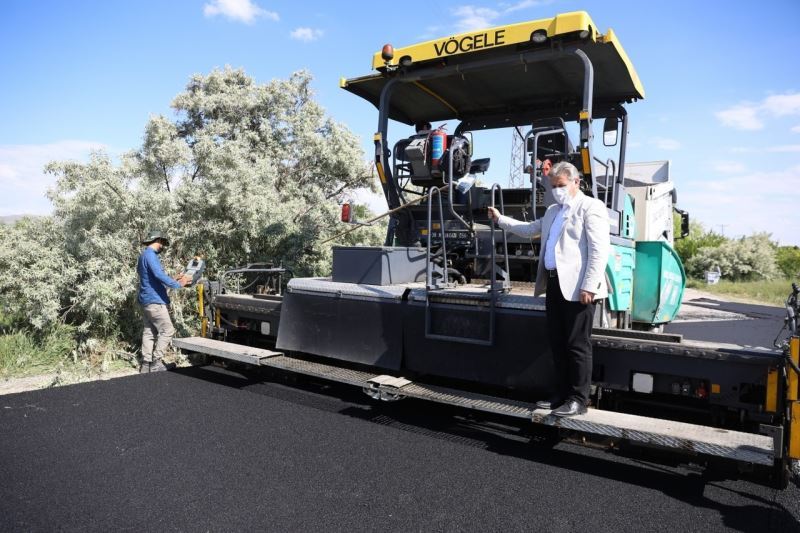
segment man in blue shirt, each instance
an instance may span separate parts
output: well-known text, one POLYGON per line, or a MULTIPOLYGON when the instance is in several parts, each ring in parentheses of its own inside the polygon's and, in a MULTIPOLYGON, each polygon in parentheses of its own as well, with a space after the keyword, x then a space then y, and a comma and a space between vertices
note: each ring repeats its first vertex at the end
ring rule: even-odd
POLYGON ((183 276, 172 278, 167 275, 160 262, 158 256, 169 243, 166 233, 152 229, 142 243, 145 247, 138 260, 137 271, 140 282, 138 296, 139 303, 142 307, 144 329, 142 339, 142 363, 139 373, 146 373, 166 370, 162 358, 175 333, 169 314, 170 301, 167 292, 167 288, 177 289, 185 286, 191 281, 183 276))

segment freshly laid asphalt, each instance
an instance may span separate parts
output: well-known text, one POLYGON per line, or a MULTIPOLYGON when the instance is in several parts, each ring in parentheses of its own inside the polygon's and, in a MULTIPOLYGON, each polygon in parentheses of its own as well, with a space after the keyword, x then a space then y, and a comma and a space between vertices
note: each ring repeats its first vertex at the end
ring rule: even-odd
MULTIPOLYGON (((345 386, 286 380, 286 376, 246 376, 211 368, 190 369, 0 396, 0 531, 210 530, 441 531, 800 531, 800 491, 794 486, 780 492, 756 479, 726 479, 710 471, 677 466, 650 453, 615 453, 569 443, 532 443, 520 428, 471 418, 466 412, 411 400, 390 404, 375 404, 358 391, 345 386)), ((705 323, 709 337, 722 327, 731 343, 733 331, 756 327, 766 316, 738 323, 705 323)), ((673 324, 674 332, 697 325, 673 324)), ((781 322, 773 322, 773 337, 781 322)))
MULTIPOLYGON (((704 320, 689 322, 675 322, 668 324, 665 328, 666 332, 683 334, 685 338, 725 343, 731 343, 751 347, 763 347, 774 349, 773 342, 778 335, 784 322, 786 312, 784 308, 778 307, 731 302, 722 301, 711 298, 700 298, 691 301, 691 305, 712 310, 721 310, 744 315, 746 319, 740 320, 708 321, 704 320)), ((781 338, 786 338, 786 331, 781 332, 781 338)))

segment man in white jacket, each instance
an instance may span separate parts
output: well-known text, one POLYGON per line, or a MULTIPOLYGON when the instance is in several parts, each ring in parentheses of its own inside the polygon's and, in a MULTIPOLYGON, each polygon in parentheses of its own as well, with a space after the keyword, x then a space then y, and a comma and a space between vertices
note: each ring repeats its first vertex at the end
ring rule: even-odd
POLYGON ((549 206, 542 218, 531 222, 521 222, 502 215, 494 208, 489 207, 489 214, 503 229, 523 237, 542 236, 535 290, 535 295, 546 294, 546 311, 548 334, 557 380, 554 393, 550 399, 537 402, 537 408, 553 409, 553 415, 570 416, 585 413, 589 398, 592 370, 592 349, 590 338, 594 313, 594 301, 607 297, 605 272, 610 250, 609 221, 605 205, 599 200, 586 196, 579 190, 580 174, 575 166, 565 161, 552 166, 549 177, 555 204, 549 206))

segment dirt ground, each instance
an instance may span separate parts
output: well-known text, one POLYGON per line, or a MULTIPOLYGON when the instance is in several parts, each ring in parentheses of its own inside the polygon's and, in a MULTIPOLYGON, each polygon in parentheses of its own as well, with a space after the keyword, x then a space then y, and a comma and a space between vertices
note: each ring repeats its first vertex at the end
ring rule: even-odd
MULTIPOLYGON (((0 379, 0 395, 8 394, 97 380, 106 380, 136 374, 138 369, 130 368, 116 369, 106 372, 93 371, 75 372, 54 372, 38 375, 0 379)), ((684 293, 683 304, 676 321, 719 320, 735 320, 744 317, 736 313, 715 309, 708 301, 722 301, 721 297, 695 289, 686 288, 684 293)))
POLYGON ((131 368, 129 369, 115 370, 107 372, 75 373, 53 372, 37 375, 21 377, 13 377, 0 380, 0 395, 10 394, 28 391, 89 381, 113 379, 138 373, 136 369, 131 368))

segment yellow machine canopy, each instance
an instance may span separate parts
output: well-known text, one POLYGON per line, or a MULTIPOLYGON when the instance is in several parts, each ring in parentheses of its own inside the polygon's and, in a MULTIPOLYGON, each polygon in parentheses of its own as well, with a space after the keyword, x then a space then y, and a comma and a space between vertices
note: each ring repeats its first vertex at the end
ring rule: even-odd
POLYGON ((586 12, 574 12, 550 18, 470 32, 396 49, 389 61, 376 52, 372 65, 379 73, 341 81, 343 88, 369 101, 378 107, 382 90, 390 80, 397 79, 387 109, 389 118, 409 124, 420 122, 452 120, 475 121, 485 117, 516 117, 559 114, 566 117, 577 116, 583 105, 585 66, 574 50, 582 50, 591 62, 594 72, 592 101, 598 116, 615 105, 644 98, 644 90, 631 63, 612 30, 601 36, 586 12))

